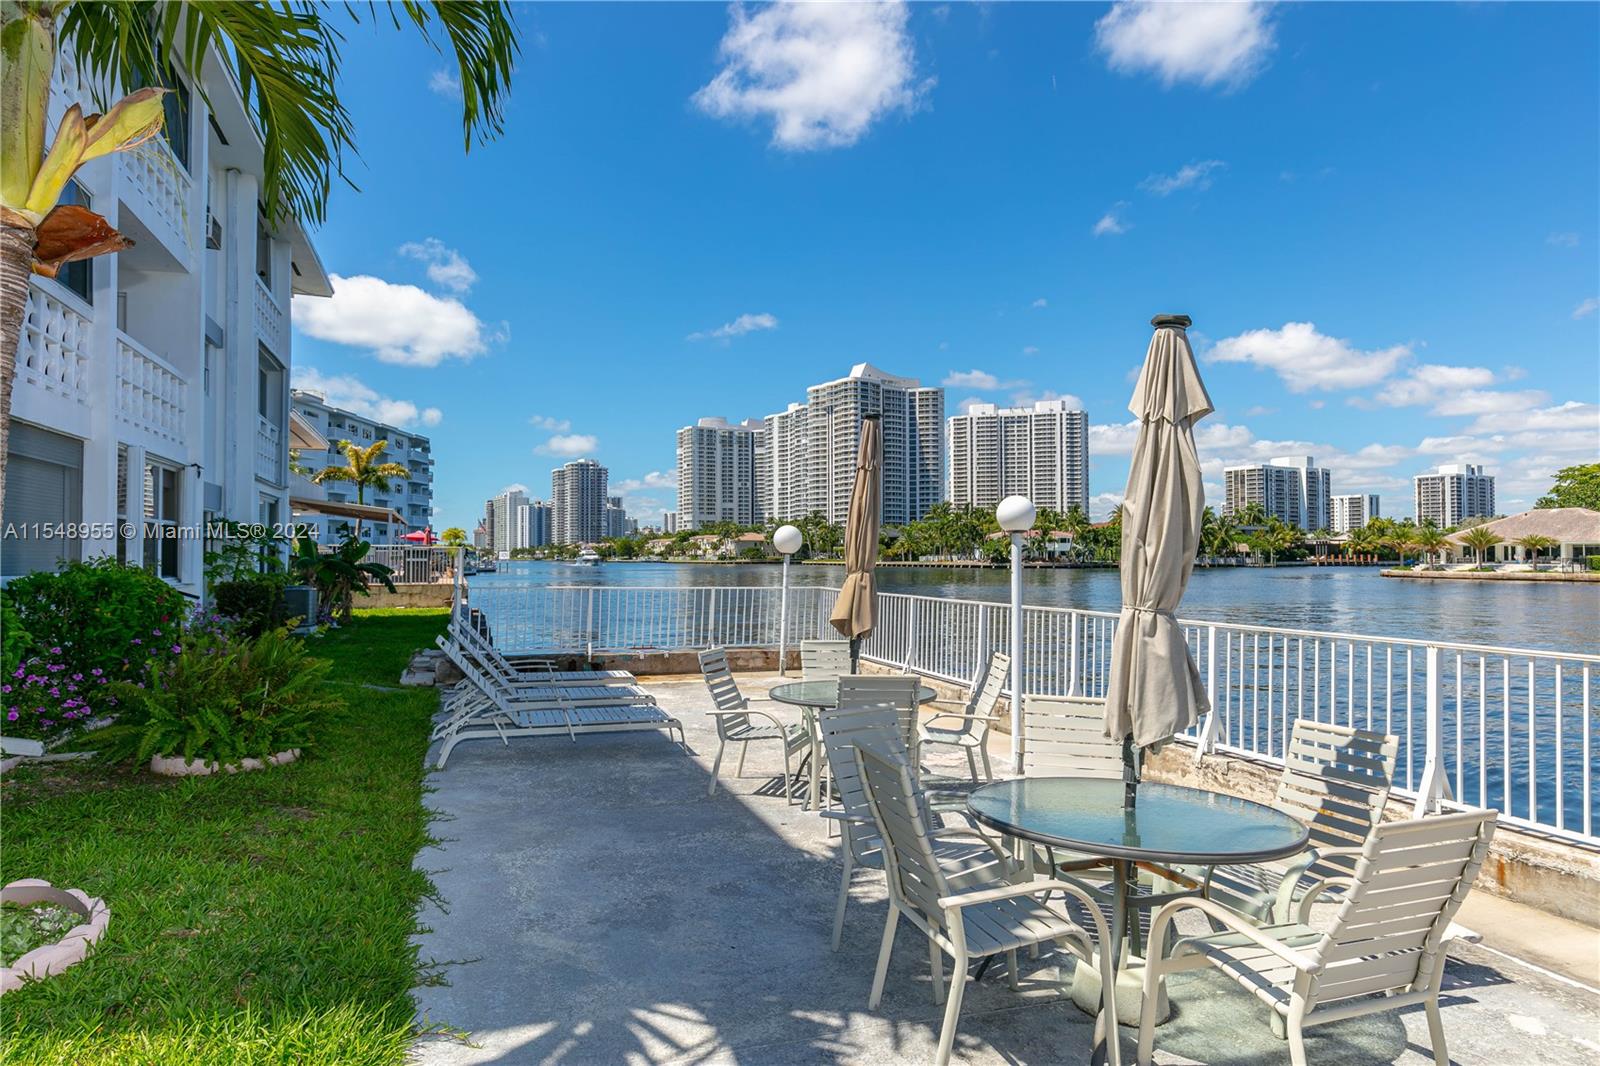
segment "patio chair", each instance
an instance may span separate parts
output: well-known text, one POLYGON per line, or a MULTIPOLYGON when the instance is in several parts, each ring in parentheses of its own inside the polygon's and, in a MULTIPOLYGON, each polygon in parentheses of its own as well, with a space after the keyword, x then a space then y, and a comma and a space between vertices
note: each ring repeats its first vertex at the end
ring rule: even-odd
MULTIPOLYGON (((1028 694, 1023 697, 1024 725, 1022 743, 1024 777, 1074 777, 1121 780, 1123 774, 1122 752, 1119 743, 1106 737, 1104 731, 1104 701, 1086 698, 1028 694)), ((1045 847, 1042 851, 1051 870, 1087 870, 1105 866, 1106 860, 1080 853, 1045 847)))
POLYGON ((853 673, 848 640, 803 640, 800 647, 802 674, 803 680, 831 680, 853 673))
POLYGON ((1003 652, 994 652, 974 680, 962 712, 939 711, 923 722, 920 741, 924 745, 941 745, 954 747, 965 752, 973 782, 979 781, 977 760, 981 755, 984 780, 994 780, 986 740, 996 718, 996 711, 1010 668, 1011 658, 1003 652))
POLYGON ((1188 874, 1205 878, 1205 895, 1259 921, 1289 922, 1298 888, 1308 878, 1317 881, 1354 872, 1356 853, 1380 819, 1390 790, 1397 759, 1398 739, 1384 734, 1300 718, 1294 722, 1273 805, 1310 826, 1311 847, 1286 866, 1245 864, 1189 869, 1188 874))
MULTIPOLYGON (((819 728, 841 808, 820 811, 822 816, 839 822, 842 832, 842 875, 833 924, 832 949, 839 950, 853 872, 858 867, 883 868, 882 840, 866 798, 853 748, 865 744, 895 759, 907 760, 908 754, 896 709, 882 704, 857 706, 842 703, 838 708, 822 708, 819 717, 819 728)), ((995 846, 983 832, 964 826, 933 828, 936 855, 952 885, 962 887, 970 883, 989 883, 1004 872, 995 859, 995 846)), ((919 804, 930 806, 927 796, 919 794, 919 804)), ((937 824, 931 812, 926 817, 929 825, 937 824)))
POLYGON ((839 678, 838 703, 839 707, 863 708, 877 706, 892 708, 898 719, 905 745, 915 761, 918 738, 917 727, 918 692, 921 679, 910 675, 875 674, 871 675, 847 675, 839 678))
POLYGON ((868 803, 882 838, 890 904, 868 1006, 876 1010, 881 1000, 899 919, 908 918, 927 938, 936 1002, 944 995, 942 972, 943 953, 952 956, 951 981, 936 1058, 937 1066, 946 1066, 950 1059, 970 960, 1005 953, 1012 989, 1018 988, 1018 949, 1054 941, 1099 970, 1102 1006, 1095 1031, 1096 1042, 1104 1041, 1110 1064, 1120 1066, 1113 969, 1109 951, 1096 952, 1096 944, 1109 944, 1109 929, 1093 898, 1079 885, 1057 880, 1022 880, 1025 872, 1015 867, 985 887, 953 887, 940 861, 906 761, 884 756, 872 745, 856 745, 855 754, 868 803), (1082 900, 1094 927, 1093 936, 1066 913, 1040 897, 1057 891, 1082 900))
POLYGON ((708 795, 715 793, 721 761, 729 743, 740 743, 740 755, 736 776, 741 776, 750 743, 777 743, 783 750, 785 799, 792 804, 794 799, 791 783, 791 755, 810 748, 811 738, 802 724, 785 724, 768 712, 750 709, 750 700, 741 693, 729 667, 725 649, 715 648, 698 654, 701 671, 716 708, 708 713, 715 716, 719 745, 711 771, 708 795), (756 719, 763 719, 770 724, 758 724, 756 719))
POLYGON ((626 686, 635 684, 637 679, 631 672, 619 670, 554 671, 547 662, 536 662, 522 668, 514 664, 477 628, 458 624, 453 621, 448 627, 446 636, 436 638, 436 644, 448 654, 447 644, 454 643, 463 651, 474 656, 515 684, 579 683, 626 686))
POLYGON ((1272 1008, 1274 1030, 1287 1037, 1294 1066, 1306 1064, 1305 1027, 1420 1004, 1424 1007, 1437 1066, 1450 1066, 1438 1000, 1449 927, 1487 855, 1496 824, 1496 811, 1474 811, 1377 825, 1360 848, 1339 849, 1357 859, 1352 873, 1321 879, 1301 898, 1295 920, 1262 926, 1213 900, 1191 897, 1169 903, 1154 915, 1151 943, 1158 944, 1177 914, 1196 909, 1225 928, 1223 932, 1179 939, 1165 958, 1152 958, 1146 965, 1138 1051, 1141 1066, 1152 1061, 1156 999, 1168 973, 1214 965, 1272 1008), (1320 932, 1307 926, 1313 902, 1332 884, 1346 889, 1331 928, 1320 932))

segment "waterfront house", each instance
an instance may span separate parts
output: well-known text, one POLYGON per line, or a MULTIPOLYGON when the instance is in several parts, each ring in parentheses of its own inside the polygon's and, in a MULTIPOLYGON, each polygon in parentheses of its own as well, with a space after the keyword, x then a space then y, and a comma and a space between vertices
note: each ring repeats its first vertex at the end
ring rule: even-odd
MULTIPOLYGON (((71 264, 55 279, 31 277, 16 373, 4 518, 25 534, 8 541, 0 563, 7 577, 104 554, 149 567, 189 595, 203 594, 203 524, 210 519, 281 523, 289 521, 290 302, 293 295, 330 296, 330 281, 303 227, 293 218, 270 221, 261 208, 262 146, 224 57, 212 48, 198 71, 176 67, 163 134, 134 150, 93 160, 78 172, 62 201, 86 204, 137 243, 130 250, 71 264), (84 537, 33 536, 35 528, 82 524, 84 537), (144 521, 128 535, 120 525, 128 518, 144 521)), ((98 112, 87 73, 67 50, 61 50, 52 78, 48 121, 53 128, 71 103, 98 112)))
MULTIPOLYGON (((1480 527, 1491 531, 1502 539, 1488 554, 1487 561, 1500 563, 1529 562, 1528 553, 1516 542, 1532 536, 1543 536, 1555 541, 1559 547, 1540 553, 1540 559, 1582 563, 1591 557, 1600 556, 1600 511, 1578 507, 1564 508, 1540 508, 1482 523, 1480 527)), ((1449 535, 1450 551, 1455 558, 1465 561, 1475 560, 1475 554, 1465 546, 1464 538, 1467 531, 1463 529, 1449 535)))

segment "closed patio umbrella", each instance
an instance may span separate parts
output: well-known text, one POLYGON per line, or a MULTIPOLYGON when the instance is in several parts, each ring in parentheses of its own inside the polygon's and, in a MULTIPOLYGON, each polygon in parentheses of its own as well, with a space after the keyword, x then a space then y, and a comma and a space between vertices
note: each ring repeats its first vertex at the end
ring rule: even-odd
POLYGON ((1105 735, 1124 740, 1128 804, 1135 800, 1134 750, 1160 745, 1210 711, 1202 680, 1174 614, 1187 584, 1199 544, 1204 498, 1201 473, 1192 431, 1193 424, 1213 410, 1185 333, 1192 320, 1184 315, 1159 315, 1151 320, 1155 331, 1129 407, 1140 423, 1121 514, 1121 612, 1112 645, 1105 715, 1105 735))
POLYGON ((830 622, 840 634, 850 639, 852 671, 858 668, 861 640, 873 630, 876 618, 875 573, 880 528, 881 430, 879 415, 866 415, 861 424, 855 475, 844 534, 846 576, 830 616, 830 622))

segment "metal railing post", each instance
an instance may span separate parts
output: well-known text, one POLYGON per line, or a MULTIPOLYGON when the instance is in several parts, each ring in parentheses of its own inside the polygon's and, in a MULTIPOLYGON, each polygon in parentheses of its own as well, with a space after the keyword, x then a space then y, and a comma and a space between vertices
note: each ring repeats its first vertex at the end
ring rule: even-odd
POLYGON ((1415 817, 1421 817, 1438 809, 1440 797, 1444 794, 1445 763, 1443 749, 1443 678, 1440 666, 1440 648, 1429 644, 1425 650, 1425 692, 1424 764, 1413 813, 1415 817))
POLYGON ((1077 610, 1068 611, 1069 637, 1069 659, 1067 696, 1078 696, 1079 676, 1079 636, 1080 622, 1077 610))
POLYGON ((917 633, 918 605, 919 597, 913 596, 907 598, 907 632, 905 652, 902 663, 902 673, 910 673, 916 643, 917 633))
POLYGON ((787 605, 788 607, 790 554, 786 552, 783 556, 778 631, 778 673, 781 678, 786 675, 787 605))
POLYGON ((454 561, 452 599, 452 622, 459 621, 462 611, 462 592, 464 585, 463 573, 464 569, 464 547, 457 547, 454 551, 454 561))
POLYGON ((594 602, 595 588, 591 586, 586 591, 586 616, 585 621, 586 643, 586 658, 593 659, 595 633, 594 602))
POLYGON ((1216 737, 1220 719, 1220 712, 1217 705, 1216 674, 1216 625, 1207 625, 1206 677, 1205 684, 1210 711, 1203 720, 1198 739, 1195 758, 1197 762, 1205 755, 1214 753, 1216 748, 1216 737))

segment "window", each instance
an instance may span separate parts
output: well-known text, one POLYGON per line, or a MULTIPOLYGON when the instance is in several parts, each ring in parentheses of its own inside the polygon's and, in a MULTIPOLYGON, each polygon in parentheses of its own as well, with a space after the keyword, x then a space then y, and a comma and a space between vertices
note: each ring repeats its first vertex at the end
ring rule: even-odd
POLYGON ((163 579, 180 580, 178 529, 181 499, 181 470, 153 461, 147 464, 144 473, 144 565, 163 579))
MULTIPOLYGON (((87 303, 93 304, 93 259, 86 259, 63 264, 56 279, 61 285, 74 293, 87 303)), ((75 179, 69 179, 58 200, 60 204, 78 205, 87 208, 92 207, 91 199, 86 189, 75 179)))
POLYGON ((18 535, 6 539, 0 547, 0 573, 9 576, 54 569, 62 561, 82 558, 82 540, 65 536, 59 527, 82 522, 82 441, 19 422, 12 422, 5 486, 4 510, 6 526, 14 527, 18 535))
POLYGON ((258 351, 258 413, 273 425, 280 426, 285 422, 283 416, 284 400, 282 384, 283 380, 283 366, 263 348, 258 351))

